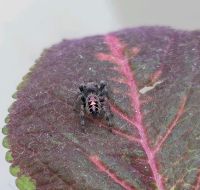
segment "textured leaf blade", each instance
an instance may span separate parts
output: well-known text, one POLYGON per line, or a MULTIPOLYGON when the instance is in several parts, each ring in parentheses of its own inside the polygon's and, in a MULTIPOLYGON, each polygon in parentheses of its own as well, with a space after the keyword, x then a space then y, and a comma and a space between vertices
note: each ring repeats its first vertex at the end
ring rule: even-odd
POLYGON ((183 32, 165 28, 144 27, 140 28, 121 31, 104 36, 91 37, 80 40, 64 41, 52 47, 44 52, 36 65, 28 75, 16 94, 17 100, 11 107, 8 123, 8 132, 9 144, 12 154, 13 164, 20 167, 20 175, 27 174, 36 182, 37 189, 120 189, 135 190, 142 189, 149 190, 157 189, 161 190, 174 189, 198 190, 200 185, 199 171, 200 153, 198 144, 200 139, 198 110, 199 100, 199 36, 200 32, 183 32), (76 99, 79 84, 83 81, 99 81, 103 79, 107 81, 111 90, 109 103, 114 114, 114 125, 112 134, 108 130, 108 125, 105 120, 86 118, 86 133, 81 132, 79 113, 73 111, 73 103, 76 99))

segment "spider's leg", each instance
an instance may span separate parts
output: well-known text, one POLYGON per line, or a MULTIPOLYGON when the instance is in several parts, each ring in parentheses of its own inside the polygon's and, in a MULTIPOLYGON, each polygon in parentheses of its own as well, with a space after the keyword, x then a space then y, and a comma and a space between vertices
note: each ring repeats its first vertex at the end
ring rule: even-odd
POLYGON ((104 81, 102 80, 101 79, 100 84, 99 90, 102 91, 107 85, 108 84, 104 81))
POLYGON ((84 114, 85 116, 84 111, 84 105, 82 103, 80 113, 80 122, 81 126, 84 126, 85 125, 84 114))
POLYGON ((101 103, 102 105, 105 101, 105 97, 103 96, 99 96, 99 100, 101 103))
POLYGON ((99 96, 103 96, 108 97, 108 92, 107 88, 105 88, 100 91, 99 96))
POLYGON ((82 95, 79 93, 77 94, 75 99, 73 103, 73 111, 77 111, 78 109, 80 109, 79 105, 80 106, 80 104, 82 104, 82 95), (78 107, 79 107, 79 108, 78 107))
POLYGON ((82 83, 79 87, 80 92, 83 92, 86 87, 85 84, 82 83))
POLYGON ((102 111, 103 109, 104 116, 107 122, 108 122, 109 129, 112 133, 112 131, 111 127, 113 126, 113 122, 112 121, 113 115, 111 111, 109 106, 107 104, 107 107, 104 103, 102 106, 102 111))

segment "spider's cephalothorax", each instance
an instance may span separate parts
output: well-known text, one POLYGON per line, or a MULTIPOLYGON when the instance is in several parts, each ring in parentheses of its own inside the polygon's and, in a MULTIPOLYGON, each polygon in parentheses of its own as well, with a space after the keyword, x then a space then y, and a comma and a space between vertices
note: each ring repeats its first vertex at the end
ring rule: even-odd
POLYGON ((95 118, 96 117, 100 116, 105 117, 105 118, 108 122, 109 126, 111 126, 111 122, 110 120, 112 116, 112 113, 110 112, 110 108, 107 101, 108 97, 107 84, 105 81, 100 81, 100 83, 90 82, 83 84, 79 86, 80 92, 80 94, 77 102, 79 102, 81 103, 80 108, 80 121, 82 126, 84 126, 85 123, 84 116, 86 112, 88 114, 95 118))

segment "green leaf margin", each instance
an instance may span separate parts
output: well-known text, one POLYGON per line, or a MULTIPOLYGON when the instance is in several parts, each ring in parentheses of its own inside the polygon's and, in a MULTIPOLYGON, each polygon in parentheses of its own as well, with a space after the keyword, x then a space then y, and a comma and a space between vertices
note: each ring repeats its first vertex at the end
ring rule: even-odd
MULTIPOLYGON (((20 169, 20 167, 16 165, 12 165, 13 158, 12 156, 12 152, 10 148, 9 137, 8 139, 9 131, 9 130, 7 126, 8 125, 10 121, 9 114, 8 115, 5 119, 5 121, 6 125, 2 128, 2 134, 6 135, 5 136, 3 139, 2 144, 4 148, 9 149, 6 153, 5 158, 7 162, 11 163, 10 168, 10 172, 12 176, 16 177, 16 178, 15 182, 18 189, 21 190, 36 190, 36 181, 26 174, 23 174, 20 169)), ((39 63, 36 59, 36 64, 33 65, 30 69, 28 73, 22 78, 22 82, 16 87, 17 91, 21 90, 26 86, 29 79, 31 73, 35 70, 36 66, 39 63)), ((17 92, 15 92, 12 96, 13 99, 17 100, 17 92)), ((12 109, 12 105, 8 108, 8 113, 12 109)), ((46 52, 45 50, 41 56, 46 52)))

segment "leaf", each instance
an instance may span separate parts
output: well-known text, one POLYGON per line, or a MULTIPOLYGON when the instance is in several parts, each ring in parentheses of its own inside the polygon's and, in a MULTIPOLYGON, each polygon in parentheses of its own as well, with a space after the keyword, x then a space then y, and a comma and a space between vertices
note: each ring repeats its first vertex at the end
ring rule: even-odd
POLYGON ((199 115, 200 95, 200 32, 179 31, 164 27, 141 27, 133 29, 124 30, 103 36, 97 36, 74 40, 65 40, 44 51, 37 63, 25 77, 17 92, 14 96, 17 100, 9 109, 10 113, 7 119, 7 125, 3 130, 9 139, 4 139, 4 146, 9 143, 10 152, 9 153, 13 168, 17 168, 18 186, 21 190, 29 187, 24 185, 30 184, 30 189, 48 190, 63 189, 88 190, 156 190, 200 190, 200 119, 199 115), (102 119, 86 118, 85 132, 81 131, 79 111, 73 111, 73 106, 76 99, 79 85, 83 82, 94 81, 98 82, 103 79, 108 82, 110 90, 110 97, 109 102, 113 115, 113 130, 111 134, 108 129, 108 123, 102 119))

